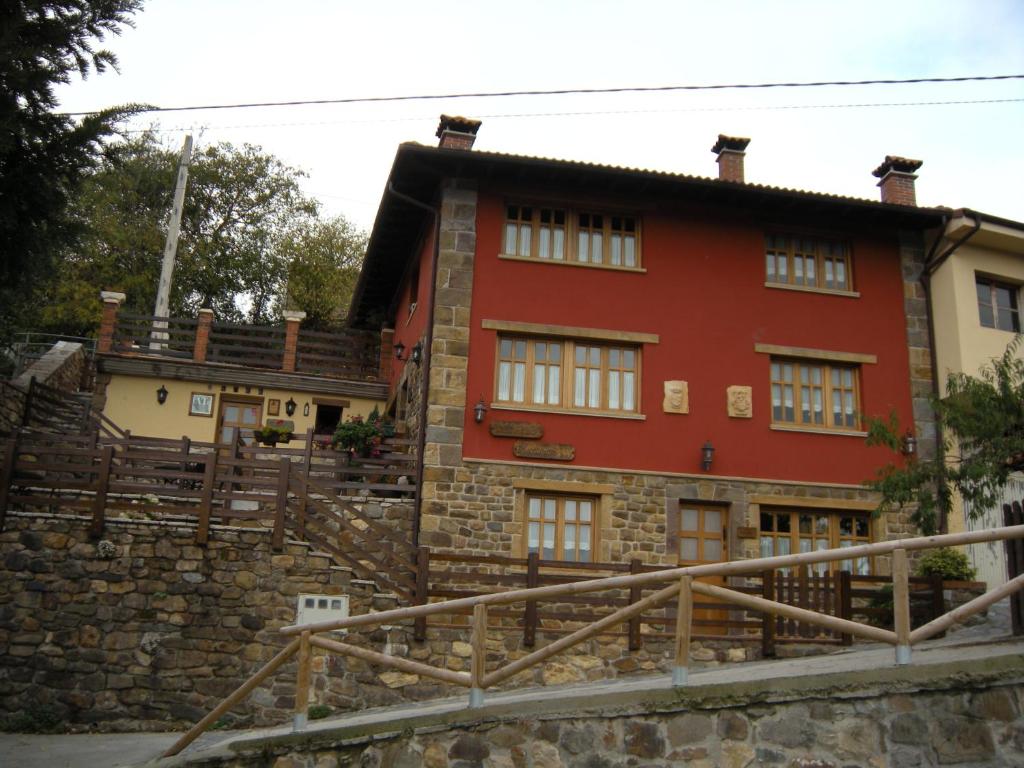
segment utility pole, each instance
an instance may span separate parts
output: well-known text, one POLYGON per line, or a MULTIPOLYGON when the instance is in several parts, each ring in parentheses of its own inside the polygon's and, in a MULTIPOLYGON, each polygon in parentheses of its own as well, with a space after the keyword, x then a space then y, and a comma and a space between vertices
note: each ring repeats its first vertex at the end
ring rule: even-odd
MULTIPOLYGON (((167 318, 169 313, 169 300, 178 239, 183 208, 184 197, 192 151, 192 135, 186 135, 179 160, 173 203, 163 257, 154 313, 157 318, 167 318)), ((155 320, 149 349, 158 350, 163 346, 156 339, 167 340, 167 320, 155 320)))

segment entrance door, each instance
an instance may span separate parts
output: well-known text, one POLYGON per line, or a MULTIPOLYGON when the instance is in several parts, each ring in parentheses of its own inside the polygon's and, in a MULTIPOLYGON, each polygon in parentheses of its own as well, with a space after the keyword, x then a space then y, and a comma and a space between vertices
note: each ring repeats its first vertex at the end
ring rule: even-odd
MULTIPOLYGON (((728 560, 726 533, 728 526, 728 508, 724 506, 681 503, 680 507, 678 536, 679 540, 678 553, 679 565, 698 565, 724 562, 728 560)), ((714 622, 723 622, 728 619, 728 611, 724 609, 694 608, 693 632, 696 636, 701 634, 726 635, 726 625, 714 622)), ((720 576, 702 577, 698 581, 725 587, 725 578, 720 576)), ((706 597, 695 595, 695 606, 710 600, 706 597)))
MULTIPOLYGON (((221 398, 218 426, 218 441, 232 446, 236 439, 239 429, 257 429, 260 425, 262 410, 262 402, 251 402, 226 399, 221 398)), ((250 445, 254 442, 251 438, 246 438, 246 445, 250 445)))

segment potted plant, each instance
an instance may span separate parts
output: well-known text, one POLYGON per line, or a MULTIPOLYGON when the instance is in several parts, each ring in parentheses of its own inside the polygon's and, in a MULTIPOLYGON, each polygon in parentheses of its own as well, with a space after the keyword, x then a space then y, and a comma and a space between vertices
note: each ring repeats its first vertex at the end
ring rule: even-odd
POLYGON ((333 444, 337 447, 359 457, 369 457, 378 447, 382 440, 382 434, 376 421, 364 420, 362 416, 356 415, 339 424, 334 434, 333 444))
POLYGON ((253 432, 254 438, 260 443, 272 447, 279 443, 288 443, 292 435, 292 425, 285 423, 273 423, 269 422, 253 432))

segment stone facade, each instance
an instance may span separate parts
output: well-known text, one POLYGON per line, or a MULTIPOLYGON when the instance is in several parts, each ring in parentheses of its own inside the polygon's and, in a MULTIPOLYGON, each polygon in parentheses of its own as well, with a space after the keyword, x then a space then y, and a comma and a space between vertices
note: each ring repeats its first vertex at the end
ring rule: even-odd
POLYGON ((25 393, 12 385, 5 383, 0 383, 0 435, 9 435, 17 428, 21 426, 24 413, 25 401, 25 393))
POLYGON ((50 387, 65 392, 74 393, 79 391, 88 362, 81 344, 59 340, 54 346, 20 375, 14 382, 18 387, 27 388, 34 377, 37 381, 50 387))
POLYGON ((924 244, 920 233, 900 232, 900 252, 904 289, 904 307, 911 378, 911 389, 914 417, 914 432, 918 442, 919 455, 923 458, 930 458, 936 455, 937 447, 936 418, 930 401, 935 395, 933 380, 933 356, 929 330, 928 305, 924 287, 920 280, 926 258, 924 244))
POLYGON ((1024 688, 1012 681, 985 686, 903 692, 855 691, 833 699, 789 695, 771 702, 719 702, 689 707, 682 703, 663 705, 652 711, 579 713, 486 718, 479 722, 390 729, 385 732, 321 735, 304 747, 286 739, 236 747, 230 754, 204 756, 202 766, 226 768, 414 768, 606 768, 690 766, 694 768, 749 768, 772 765, 781 768, 910 767, 944 765, 1011 767, 1024 764, 1024 688))

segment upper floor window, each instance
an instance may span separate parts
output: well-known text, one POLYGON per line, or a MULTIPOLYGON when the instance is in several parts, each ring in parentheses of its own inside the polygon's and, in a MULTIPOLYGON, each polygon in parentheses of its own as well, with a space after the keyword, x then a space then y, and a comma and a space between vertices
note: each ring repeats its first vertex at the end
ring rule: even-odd
POLYGON ((639 352, 636 347, 602 344, 580 340, 546 339, 500 336, 498 340, 498 360, 495 398, 497 402, 549 408, 613 413, 634 412, 638 411, 639 371, 639 352))
POLYGON ((639 268, 639 226, 636 216, 548 207, 509 205, 507 209, 504 235, 503 254, 507 256, 571 263, 628 268, 639 268))
POLYGON ((853 291, 852 283, 849 250, 846 244, 840 241, 790 235, 768 235, 765 239, 766 267, 766 282, 804 288, 840 291, 853 291))
POLYGON ((1018 286, 1002 282, 989 278, 976 276, 976 287, 981 326, 1019 333, 1021 329, 1018 306, 1018 286))
POLYGON ((790 360, 773 358, 771 362, 771 383, 772 421, 776 424, 813 427, 840 430, 855 430, 859 428, 859 407, 858 370, 855 366, 804 360, 790 360))

